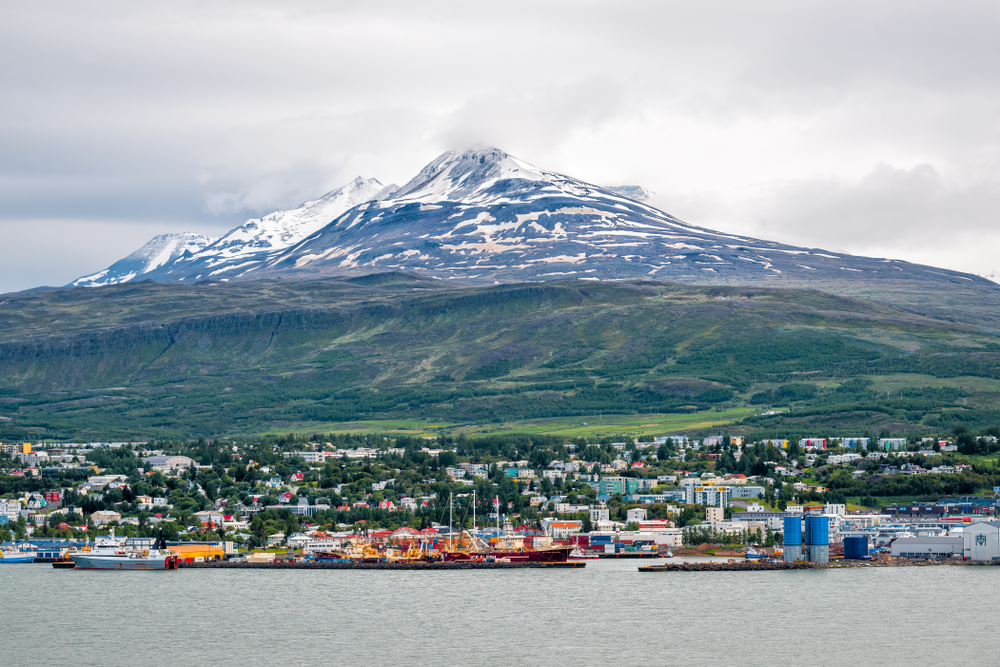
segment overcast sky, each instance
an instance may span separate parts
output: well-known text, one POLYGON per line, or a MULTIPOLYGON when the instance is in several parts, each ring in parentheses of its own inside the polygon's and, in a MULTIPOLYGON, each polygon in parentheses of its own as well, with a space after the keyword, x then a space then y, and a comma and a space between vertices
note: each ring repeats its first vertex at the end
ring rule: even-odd
POLYGON ((360 175, 400 184, 444 150, 491 143, 534 164, 599 184, 639 184, 656 192, 655 205, 691 223, 788 243, 926 263, 982 274, 1000 271, 1000 2, 709 2, 527 2, 215 3, 167 3, 103 2, 3 3, 0 19, 0 292, 60 284, 106 267, 161 232, 194 231, 216 236, 247 219, 316 197, 360 175))

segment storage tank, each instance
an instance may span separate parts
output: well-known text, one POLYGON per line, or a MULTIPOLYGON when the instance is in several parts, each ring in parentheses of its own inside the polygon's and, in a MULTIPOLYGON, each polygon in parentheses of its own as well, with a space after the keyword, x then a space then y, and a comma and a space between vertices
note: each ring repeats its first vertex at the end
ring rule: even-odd
POLYGON ((823 516, 810 516, 806 518, 805 543, 808 545, 829 545, 829 528, 828 519, 823 516))
POLYGON ((823 516, 806 516, 805 523, 806 550, 808 553, 808 558, 810 563, 829 563, 829 526, 828 519, 823 516))
POLYGON ((807 547, 809 551, 809 563, 829 563, 829 545, 811 545, 807 547))
POLYGON ((796 516, 786 516, 784 519, 783 541, 785 546, 792 545, 794 546, 802 544, 802 526, 801 519, 796 516))
POLYGON ((868 555, 869 549, 867 536, 848 536, 844 538, 844 556, 845 560, 858 560, 868 555))
POLYGON ((786 543, 783 548, 783 559, 785 563, 790 563, 802 560, 802 545, 790 545, 786 543))

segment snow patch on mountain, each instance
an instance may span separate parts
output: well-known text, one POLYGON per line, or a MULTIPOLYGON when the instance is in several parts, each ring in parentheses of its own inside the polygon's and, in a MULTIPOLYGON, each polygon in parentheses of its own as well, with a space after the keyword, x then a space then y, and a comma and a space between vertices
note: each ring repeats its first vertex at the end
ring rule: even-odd
POLYGON ((198 254, 197 259, 207 260, 207 265, 211 267, 227 261, 260 253, 281 250, 297 243, 324 226, 351 208, 381 195, 391 195, 395 186, 385 186, 376 179, 366 179, 359 177, 350 183, 329 193, 316 200, 307 202, 295 209, 288 211, 278 210, 260 219, 252 219, 228 233, 198 254))
POLYGON ((158 235, 134 252, 101 272, 80 278, 73 282, 71 286, 95 286, 117 284, 127 282, 137 277, 185 257, 194 255, 213 243, 214 239, 197 233, 186 232, 182 233, 158 235))
POLYGON ((650 199, 655 193, 647 189, 637 185, 621 185, 617 186, 603 186, 608 190, 640 202, 650 199))

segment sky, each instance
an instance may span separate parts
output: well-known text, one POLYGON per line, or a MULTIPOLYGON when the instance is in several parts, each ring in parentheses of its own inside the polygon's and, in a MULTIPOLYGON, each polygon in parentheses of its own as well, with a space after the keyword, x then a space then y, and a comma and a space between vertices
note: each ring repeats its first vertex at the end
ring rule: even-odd
POLYGON ((112 264, 159 233, 190 231, 217 236, 248 219, 312 199, 361 175, 401 185, 441 152, 487 143, 548 170, 604 185, 637 184, 656 192, 652 204, 692 224, 798 245, 930 264, 987 276, 1000 274, 1000 8, 997 2, 831 2, 657 1, 351 2, 77 2, 3 3, 0 14, 0 293, 68 282, 112 264))

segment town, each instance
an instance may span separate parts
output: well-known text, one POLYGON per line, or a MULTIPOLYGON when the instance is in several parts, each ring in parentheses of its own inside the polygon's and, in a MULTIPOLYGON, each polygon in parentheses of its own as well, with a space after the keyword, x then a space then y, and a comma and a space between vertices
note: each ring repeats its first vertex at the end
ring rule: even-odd
POLYGON ((423 556, 472 541, 488 544, 517 537, 522 548, 571 546, 575 557, 729 556, 820 563, 841 559, 958 559, 991 562, 1000 558, 996 492, 1000 486, 997 437, 960 431, 938 438, 763 439, 752 443, 724 433, 695 439, 682 435, 593 441, 537 436, 467 438, 332 434, 239 441, 47 443, 0 443, 0 548, 54 561, 110 532, 133 545, 148 546, 159 536, 188 561, 307 558, 364 547, 366 556, 419 551, 423 556))

